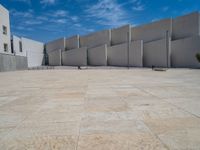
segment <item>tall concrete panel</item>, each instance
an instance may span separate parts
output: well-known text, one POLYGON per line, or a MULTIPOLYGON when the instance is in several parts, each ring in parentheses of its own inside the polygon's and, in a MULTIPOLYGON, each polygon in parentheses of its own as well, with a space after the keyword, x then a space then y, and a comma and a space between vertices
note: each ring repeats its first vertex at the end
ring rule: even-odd
POLYGON ((23 38, 21 38, 22 44, 22 48, 24 52, 25 50, 27 54, 28 63, 28 67, 32 67, 41 66, 43 65, 44 49, 44 44, 41 42, 36 41, 29 39, 21 37, 23 38))
POLYGON ((46 52, 49 53, 51 52, 59 49, 63 51, 65 50, 65 38, 61 38, 47 43, 46 44, 46 52))
POLYGON ((171 56, 172 62, 172 67, 182 67, 195 68, 200 67, 200 63, 197 61, 196 57, 195 57, 197 53, 200 53, 200 36, 195 36, 191 37, 174 41, 172 41, 172 52, 171 56))
POLYGON ((200 13, 197 12, 193 13, 173 19, 173 31, 172 40, 175 40, 189 37, 194 36, 200 35, 200 23, 199 25, 200 21, 199 14, 200 13))
POLYGON ((16 62, 16 70, 26 70, 28 68, 28 64, 27 57, 21 56, 15 56, 16 62))
POLYGON ((75 35, 75 36, 68 38, 65 39, 65 50, 68 50, 75 49, 79 48, 79 35, 75 35))
POLYGON ((4 54, 6 55, 0 54, 1 55, 0 59, 1 57, 1 62, 0 67, 1 65, 0 69, 1 67, 1 72, 8 71, 15 71, 16 69, 16 63, 15 56, 14 55, 10 55, 4 54))
POLYGON ((110 46, 111 34, 110 30, 103 30, 105 31, 101 31, 90 34, 85 36, 81 36, 80 39, 80 47, 85 47, 92 48, 100 46, 106 44, 109 46, 110 46))
POLYGON ((143 41, 139 40, 140 41, 134 41, 130 43, 129 54, 129 66, 134 67, 143 67, 143 41))
POLYGON ((106 66, 107 64, 107 45, 103 45, 101 46, 89 49, 88 50, 88 65, 95 66, 106 66))
POLYGON ((160 67, 170 67, 170 42, 168 43, 166 39, 162 39, 162 40, 153 41, 153 42, 144 43, 144 59, 143 57, 144 62, 143 62, 145 67, 153 67, 151 66, 160 67))
POLYGON ((130 25, 126 25, 115 29, 113 29, 111 31, 111 45, 115 45, 125 43, 129 43, 127 42, 131 40, 131 27, 130 25))
POLYGON ((111 66, 128 66, 128 44, 126 43, 122 44, 121 44, 110 47, 107 48, 107 57, 108 65, 111 66))
POLYGON ((85 47, 80 48, 71 50, 65 51, 62 52, 62 64, 68 66, 87 66, 87 48, 85 47))
POLYGON ((42 66, 44 63, 44 54, 42 53, 37 53, 30 51, 28 51, 27 54, 28 63, 28 67, 35 67, 42 66))
POLYGON ((62 50, 55 50, 48 53, 48 55, 49 65, 52 66, 61 66, 62 65, 61 60, 62 50))
POLYGON ((27 69, 27 58, 22 56, 17 56, 4 54, 0 54, 0 72, 11 71, 19 70, 23 70, 27 69))
POLYGON ((145 42, 149 42, 153 41, 160 40, 166 37, 167 31, 169 35, 169 37, 171 37, 172 29, 172 19, 164 19, 166 20, 162 20, 158 21, 148 24, 136 27, 132 27, 131 32, 131 39, 132 41, 143 40, 145 44, 145 42))

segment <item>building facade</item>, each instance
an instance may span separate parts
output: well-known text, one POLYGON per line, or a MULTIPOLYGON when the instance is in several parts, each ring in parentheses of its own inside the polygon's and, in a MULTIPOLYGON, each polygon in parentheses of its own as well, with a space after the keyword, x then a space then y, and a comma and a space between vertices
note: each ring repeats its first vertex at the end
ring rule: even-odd
POLYGON ((9 11, 0 4, 0 53, 9 54, 11 54, 11 40, 10 36, 11 38, 10 31, 10 26, 9 11))

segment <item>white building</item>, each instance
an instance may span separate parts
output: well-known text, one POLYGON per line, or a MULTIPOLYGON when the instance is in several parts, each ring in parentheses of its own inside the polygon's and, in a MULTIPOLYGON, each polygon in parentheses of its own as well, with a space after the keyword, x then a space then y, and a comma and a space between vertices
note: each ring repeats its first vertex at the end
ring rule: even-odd
POLYGON ((0 53, 4 53, 9 54, 11 53, 11 40, 10 35, 11 37, 10 32, 10 26, 9 11, 0 4, 0 53))
POLYGON ((12 37, 12 45, 14 54, 18 56, 22 56, 27 57, 28 65, 28 67, 34 67, 41 66, 43 64, 44 60, 44 44, 41 42, 36 41, 22 37, 18 37, 14 35, 12 37))

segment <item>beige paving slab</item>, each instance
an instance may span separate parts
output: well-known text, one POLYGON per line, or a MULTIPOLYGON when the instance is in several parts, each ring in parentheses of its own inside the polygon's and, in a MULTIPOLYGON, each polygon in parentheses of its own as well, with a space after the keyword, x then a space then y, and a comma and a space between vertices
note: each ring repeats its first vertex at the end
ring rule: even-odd
POLYGON ((77 141, 77 137, 75 136, 33 136, 35 137, 23 138, 19 137, 13 138, 10 137, 5 140, 1 143, 0 144, 1 149, 6 150, 28 150, 26 149, 35 150, 74 150, 76 149, 77 141))
POLYGON ((167 148, 155 137, 150 134, 92 134, 88 135, 81 135, 79 138, 78 146, 78 150, 105 150, 103 149, 110 150, 133 150, 131 149, 138 150, 142 150, 140 149, 147 150, 166 150, 167 148))
POLYGON ((200 137, 199 139, 200 133, 200 119, 198 118, 190 117, 188 118, 183 118, 163 119, 154 119, 146 120, 145 122, 148 127, 155 133, 156 133, 163 143, 164 143, 171 149, 199 149, 200 147, 200 137))

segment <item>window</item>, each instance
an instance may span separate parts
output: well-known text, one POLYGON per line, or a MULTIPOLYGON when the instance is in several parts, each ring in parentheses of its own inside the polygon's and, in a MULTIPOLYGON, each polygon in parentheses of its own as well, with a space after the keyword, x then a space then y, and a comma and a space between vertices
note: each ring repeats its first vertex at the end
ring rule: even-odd
POLYGON ((19 51, 22 52, 22 43, 23 42, 19 41, 19 51))
POLYGON ((8 52, 8 44, 4 43, 4 51, 7 52, 8 52))
POLYGON ((6 35, 7 35, 7 27, 3 25, 3 34, 6 35))

